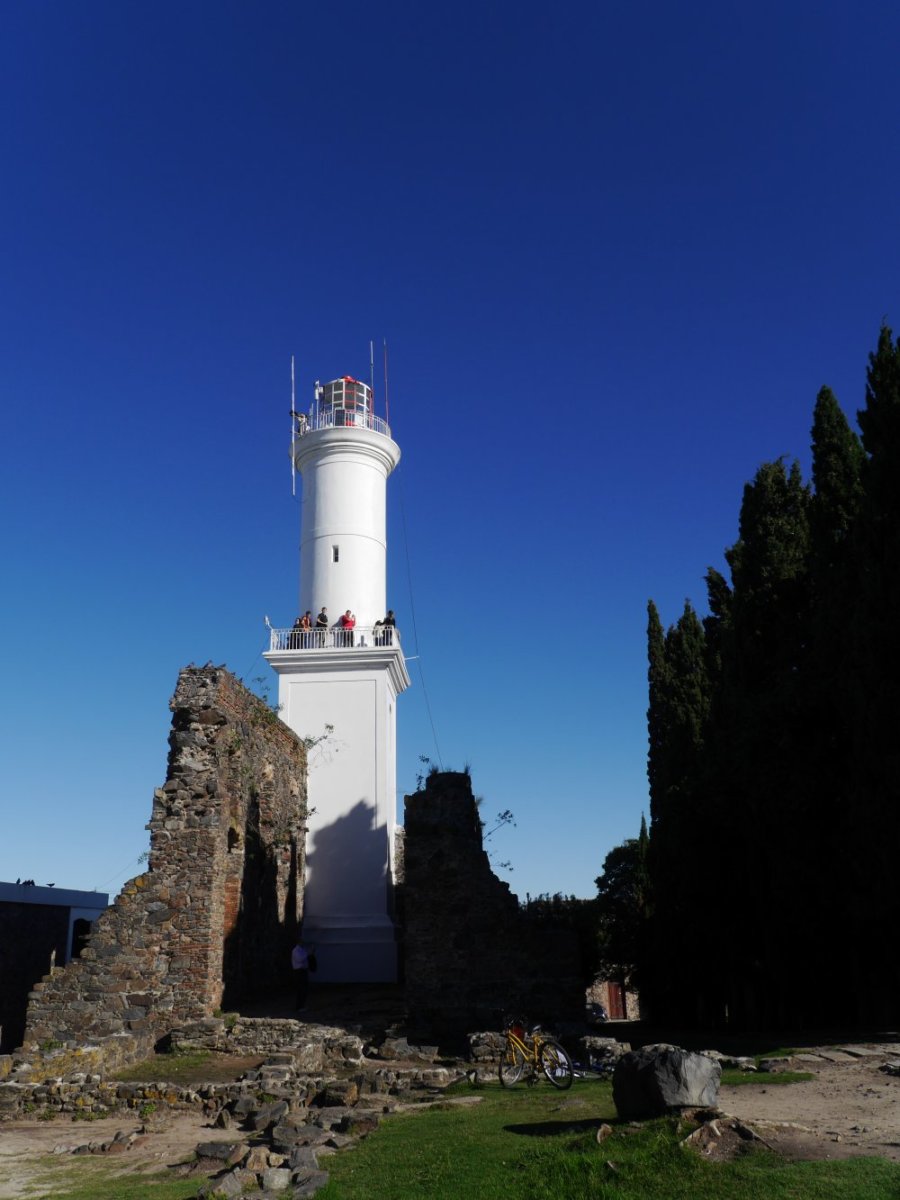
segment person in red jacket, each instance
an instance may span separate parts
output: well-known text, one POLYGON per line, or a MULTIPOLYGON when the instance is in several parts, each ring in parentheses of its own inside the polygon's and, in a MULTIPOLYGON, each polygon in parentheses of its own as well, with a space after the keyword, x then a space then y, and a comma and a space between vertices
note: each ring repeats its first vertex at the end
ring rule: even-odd
POLYGON ((352 647, 354 644, 354 635, 353 630, 355 629, 356 619, 349 608, 343 615, 340 622, 343 633, 343 645, 352 647))

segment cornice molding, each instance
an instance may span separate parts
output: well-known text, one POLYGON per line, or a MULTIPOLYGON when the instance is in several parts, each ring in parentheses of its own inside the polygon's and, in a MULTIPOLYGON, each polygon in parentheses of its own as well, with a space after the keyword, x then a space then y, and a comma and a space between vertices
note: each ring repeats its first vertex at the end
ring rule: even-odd
POLYGON ((262 655, 279 675, 330 674, 343 674, 368 673, 382 671, 387 673, 396 696, 412 686, 402 651, 399 647, 350 647, 339 648, 268 651, 262 655))

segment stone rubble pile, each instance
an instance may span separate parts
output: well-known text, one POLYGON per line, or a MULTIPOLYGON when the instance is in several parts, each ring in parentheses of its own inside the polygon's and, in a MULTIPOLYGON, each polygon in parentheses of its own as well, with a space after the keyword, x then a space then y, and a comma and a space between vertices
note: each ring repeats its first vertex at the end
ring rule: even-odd
MULTIPOLYGON (((213 1127, 227 1135, 198 1143, 194 1161, 172 1169, 181 1174, 213 1176, 200 1185, 199 1197, 274 1196, 295 1198, 311 1196, 329 1180, 319 1159, 359 1140, 376 1128, 381 1118, 403 1104, 429 1101, 464 1074, 464 1068, 436 1065, 437 1046, 412 1046, 404 1036, 389 1037, 373 1051, 378 1058, 366 1058, 361 1038, 339 1027, 301 1025, 295 1021, 254 1020, 235 1023, 224 1041, 220 1019, 184 1025, 173 1032, 173 1045, 188 1046, 209 1038, 231 1051, 239 1045, 245 1053, 279 1041, 288 1042, 237 1081, 187 1087, 172 1083, 119 1083, 84 1073, 36 1082, 25 1079, 0 1082, 0 1118, 70 1114, 76 1119, 126 1113, 137 1115, 164 1110, 192 1110, 204 1113, 213 1127)), ((113 1139, 57 1146, 56 1153, 118 1155, 148 1140, 143 1126, 132 1132, 119 1131, 113 1139)))
POLYGON ((433 1066, 436 1047, 425 1048, 426 1060, 415 1063, 407 1060, 417 1050, 402 1039, 390 1039, 378 1050, 383 1059, 393 1059, 388 1067, 369 1061, 365 1070, 348 1077, 321 1080, 310 1090, 291 1052, 279 1052, 243 1080, 260 1090, 224 1104, 214 1120, 220 1129, 240 1128, 246 1137, 199 1143, 190 1172, 213 1176, 200 1188, 200 1198, 264 1195, 279 1192, 298 1198, 312 1195, 328 1181, 328 1173, 321 1168, 320 1158, 348 1146, 373 1131, 383 1116, 396 1110, 402 1102, 431 1097, 461 1076, 462 1070, 433 1066))

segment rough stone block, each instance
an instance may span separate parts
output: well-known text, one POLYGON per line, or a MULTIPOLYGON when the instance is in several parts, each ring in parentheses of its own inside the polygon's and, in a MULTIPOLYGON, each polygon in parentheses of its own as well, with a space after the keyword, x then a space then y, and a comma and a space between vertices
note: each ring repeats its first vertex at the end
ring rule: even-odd
POLYGON ((280 1102, 267 1104, 257 1109, 250 1114, 247 1122, 254 1131, 262 1131, 276 1125, 288 1114, 289 1105, 285 1100, 280 1102))
POLYGON ((249 1149, 247 1142, 224 1141, 199 1142, 196 1148, 197 1158, 215 1160, 223 1162, 228 1166, 234 1166, 243 1161, 249 1149))
POLYGON ((358 1137, 364 1136, 378 1128, 379 1120, 378 1116, 370 1111, 362 1112, 355 1110, 346 1115, 342 1120, 339 1127, 339 1132, 358 1137))
POLYGON ((291 1171, 286 1168, 267 1168, 262 1174, 262 1182, 263 1190, 275 1192, 287 1190, 291 1185, 291 1171))
POLYGON ((329 1177, 327 1172, 321 1171, 309 1172, 299 1171, 294 1173, 293 1179, 294 1187, 293 1194, 294 1200, 303 1200, 307 1197, 312 1196, 327 1184, 329 1177))
POLYGON ((270 1164, 268 1160, 269 1152, 266 1146, 254 1146, 250 1150, 242 1165, 245 1170, 258 1173, 264 1171, 270 1164))
POLYGON ((619 1117, 626 1120, 665 1115, 670 1109, 684 1107, 714 1107, 717 1103, 721 1071, 720 1064, 703 1055, 666 1045, 654 1045, 628 1053, 617 1061, 613 1078, 613 1098, 619 1117))
POLYGON ((359 1096, 359 1088, 356 1080, 328 1080, 319 1102, 324 1107, 351 1106, 358 1102, 359 1096))
POLYGON ((315 1171, 318 1167, 318 1163, 316 1150, 310 1146, 297 1146, 291 1152, 288 1158, 287 1164, 293 1171, 302 1168, 315 1171))

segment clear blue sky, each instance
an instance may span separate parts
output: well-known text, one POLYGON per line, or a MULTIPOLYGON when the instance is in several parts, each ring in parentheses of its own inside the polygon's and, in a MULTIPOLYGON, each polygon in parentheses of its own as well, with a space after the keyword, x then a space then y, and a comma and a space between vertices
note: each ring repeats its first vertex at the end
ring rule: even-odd
POLYGON ((182 664, 223 661, 247 681, 265 673, 263 614, 284 625, 296 616, 298 519, 287 461, 290 354, 295 353, 303 403, 314 379, 366 373, 370 337, 391 347, 391 422, 404 459, 389 484, 390 594, 409 650, 418 652, 439 741, 435 749, 418 665, 399 709, 400 793, 414 789, 420 754, 457 768, 468 762, 486 815, 512 808, 518 822, 491 842, 515 892, 591 894, 606 852, 636 830, 647 806, 645 604, 652 595, 669 623, 688 596, 703 607, 703 572, 736 537, 741 487, 764 459, 797 455, 805 469, 815 392, 828 382, 851 416, 863 401, 865 363, 883 317, 900 327, 900 253, 897 52, 900 12, 894 3, 453 3, 139 3, 32 0, 5 6, 0 33, 0 273, 4 548, 1 876, 116 892, 146 847, 152 790, 164 781, 169 699, 182 664))

